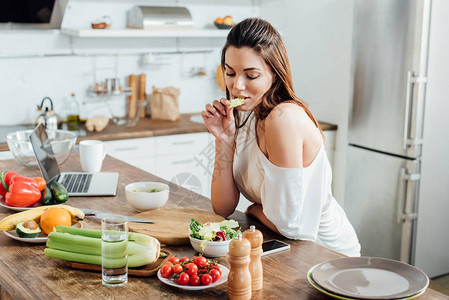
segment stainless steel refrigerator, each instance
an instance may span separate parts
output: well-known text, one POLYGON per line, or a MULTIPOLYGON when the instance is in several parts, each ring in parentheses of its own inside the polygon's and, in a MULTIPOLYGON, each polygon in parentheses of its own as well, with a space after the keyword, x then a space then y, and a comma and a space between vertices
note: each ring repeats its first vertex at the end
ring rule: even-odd
MULTIPOLYGON (((428 152, 438 143, 431 133, 423 132, 426 127, 432 128, 433 116, 426 116, 426 110, 437 102, 428 97, 429 80, 428 71, 431 19, 434 7, 430 0, 354 0, 353 41, 353 100, 350 115, 348 138, 349 144, 347 155, 345 200, 344 204, 348 217, 356 229, 362 248, 362 255, 390 258, 417 265, 431 277, 449 272, 449 252, 448 235, 449 227, 448 202, 438 198, 448 199, 449 189, 443 188, 448 193, 442 196, 432 192, 422 195, 423 176, 422 171, 429 161, 422 158, 426 150, 426 137, 429 142, 428 152), (432 208, 423 218, 420 213, 422 207, 432 208), (444 208, 432 207, 443 203, 444 208), (430 234, 436 238, 429 239, 430 234)), ((448 166, 449 150, 446 142, 447 153, 441 166, 448 166)), ((439 168, 434 174, 447 174, 449 170, 439 168)), ((427 172, 426 183, 431 181, 432 172, 427 172)), ((443 140, 449 136, 439 136, 443 140)), ((449 109, 447 102, 444 109, 449 109)), ((442 114, 441 118, 449 118, 442 114)))

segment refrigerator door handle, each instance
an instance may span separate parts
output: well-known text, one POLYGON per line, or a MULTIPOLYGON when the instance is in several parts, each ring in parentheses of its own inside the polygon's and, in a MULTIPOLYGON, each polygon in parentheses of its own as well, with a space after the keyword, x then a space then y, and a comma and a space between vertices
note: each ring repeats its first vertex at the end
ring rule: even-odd
POLYGON ((399 181, 398 193, 397 208, 397 223, 402 223, 403 219, 403 214, 405 198, 404 190, 405 186, 405 168, 401 168, 400 172, 399 181))
POLYGON ((410 98, 411 96, 411 79, 413 75, 413 71, 408 71, 407 73, 406 88, 405 110, 404 122, 403 143, 403 149, 406 150, 407 148, 408 133, 409 117, 410 98))
POLYGON ((408 145, 412 146, 422 144, 422 139, 418 139, 410 140, 408 138, 409 134, 408 133, 409 129, 410 117, 410 106, 411 94, 412 88, 414 83, 419 84, 423 84, 427 83, 427 77, 419 76, 415 77, 413 71, 407 71, 406 89, 406 93, 404 119, 403 145, 403 149, 406 150, 408 145))
POLYGON ((410 188, 408 185, 420 180, 420 173, 415 173, 407 174, 405 168, 401 168, 399 188, 398 195, 397 222, 402 224, 401 242, 400 257, 400 261, 408 263, 412 263, 412 255, 413 231, 412 233, 413 224, 418 216, 415 210, 414 200, 412 196, 404 190, 410 188))
POLYGON ((399 182, 398 194, 397 209, 397 223, 401 223, 404 221, 417 219, 417 213, 415 212, 409 212, 405 211, 405 198, 406 198, 404 190, 405 190, 405 183, 409 181, 413 181, 420 180, 420 174, 407 174, 405 168, 401 168, 399 182))

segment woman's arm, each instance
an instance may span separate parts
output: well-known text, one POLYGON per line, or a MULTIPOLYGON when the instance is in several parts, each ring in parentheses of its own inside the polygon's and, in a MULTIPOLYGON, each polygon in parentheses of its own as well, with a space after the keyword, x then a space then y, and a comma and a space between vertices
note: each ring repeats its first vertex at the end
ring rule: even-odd
POLYGON ((273 231, 279 234, 281 234, 280 233, 275 225, 267 218, 263 212, 263 208, 261 204, 255 203, 248 207, 245 213, 256 218, 262 223, 273 231))
POLYGON ((233 213, 237 205, 239 197, 239 192, 234 182, 233 173, 234 139, 235 130, 234 119, 232 112, 233 108, 226 108, 230 101, 222 97, 220 101, 216 100, 211 104, 206 104, 206 110, 201 113, 205 124, 210 132, 215 136, 215 160, 212 181, 211 200, 214 211, 221 216, 226 217, 233 213))
POLYGON ((234 145, 227 142, 216 139, 215 144, 215 162, 212 180, 211 199, 212 205, 214 212, 224 217, 226 217, 233 213, 238 203, 239 197, 239 192, 235 184, 233 176, 233 167, 234 145))

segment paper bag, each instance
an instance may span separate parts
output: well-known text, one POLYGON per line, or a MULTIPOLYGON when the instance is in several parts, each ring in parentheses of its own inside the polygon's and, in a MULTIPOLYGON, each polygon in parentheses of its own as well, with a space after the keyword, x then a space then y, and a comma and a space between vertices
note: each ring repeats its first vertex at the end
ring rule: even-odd
POLYGON ((158 120, 162 120, 175 121, 180 118, 178 98, 180 91, 179 89, 173 87, 159 88, 152 87, 152 95, 150 105, 151 119, 158 120))

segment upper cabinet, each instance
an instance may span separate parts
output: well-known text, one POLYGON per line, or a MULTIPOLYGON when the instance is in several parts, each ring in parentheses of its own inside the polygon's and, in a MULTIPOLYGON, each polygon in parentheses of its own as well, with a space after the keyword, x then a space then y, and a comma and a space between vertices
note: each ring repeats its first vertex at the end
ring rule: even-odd
POLYGON ((169 38, 225 38, 230 30, 207 29, 197 30, 176 30, 172 29, 168 30, 153 30, 131 29, 109 29, 105 30, 93 29, 76 29, 62 28, 61 33, 69 36, 83 38, 99 38, 103 37, 108 38, 145 38, 149 37, 162 38, 166 37, 169 38))

